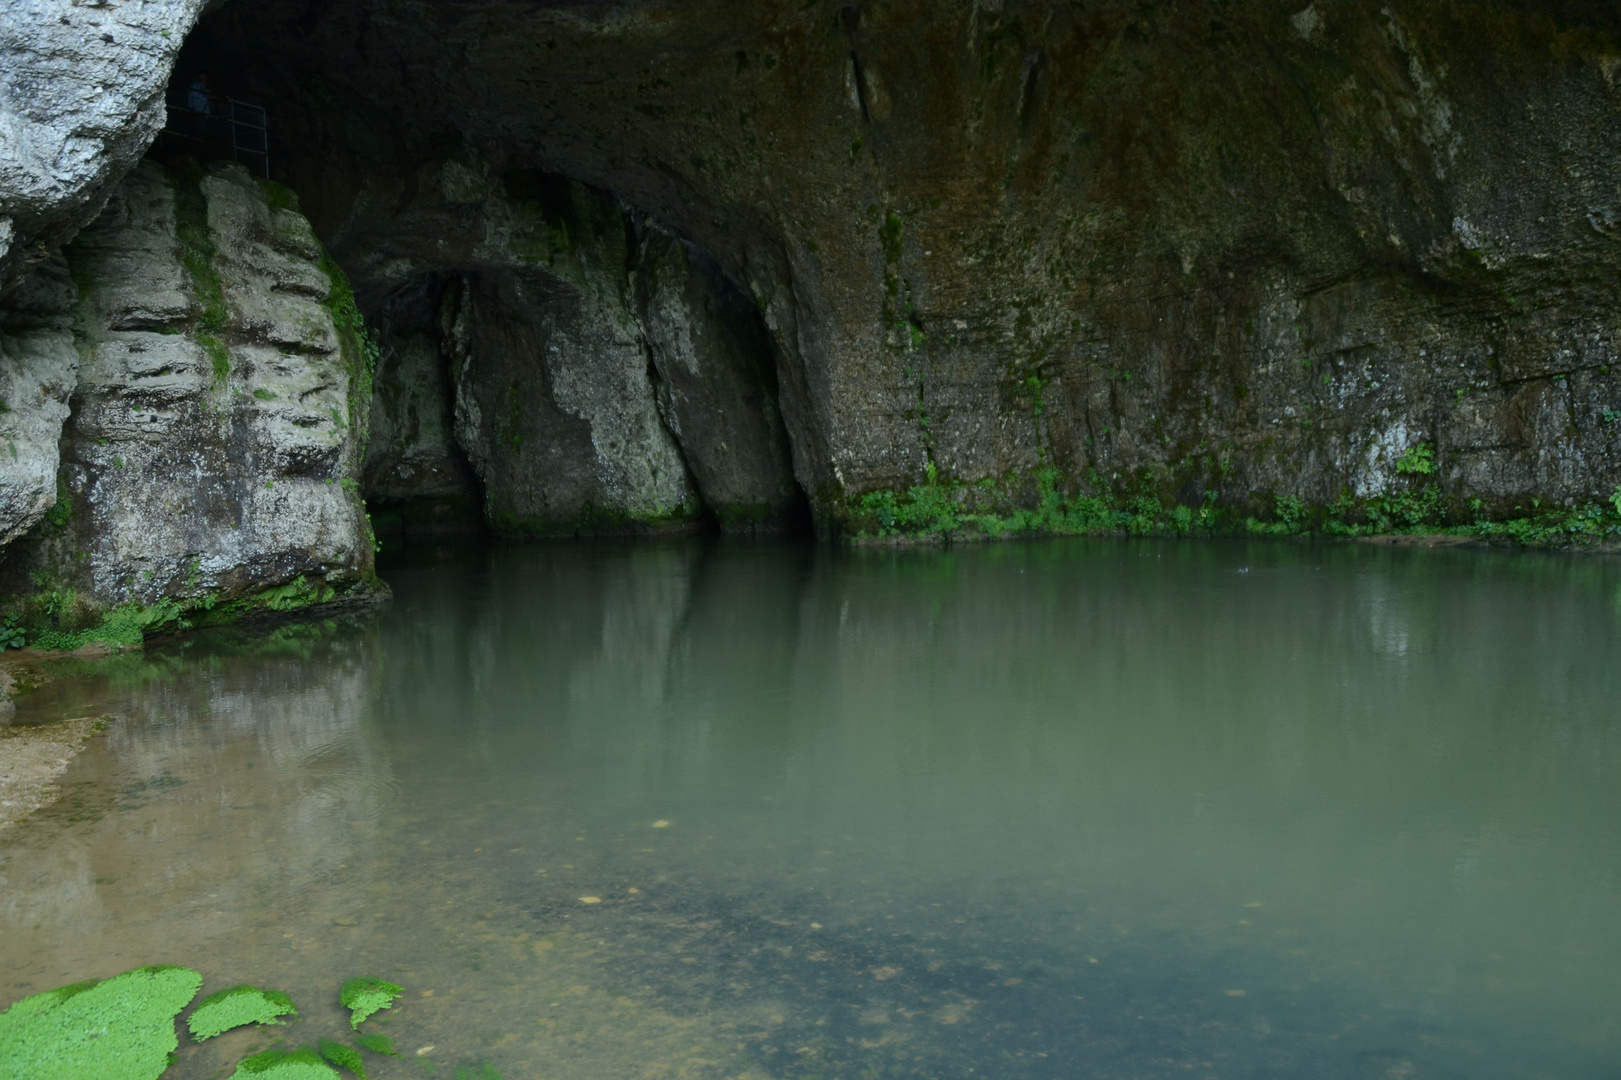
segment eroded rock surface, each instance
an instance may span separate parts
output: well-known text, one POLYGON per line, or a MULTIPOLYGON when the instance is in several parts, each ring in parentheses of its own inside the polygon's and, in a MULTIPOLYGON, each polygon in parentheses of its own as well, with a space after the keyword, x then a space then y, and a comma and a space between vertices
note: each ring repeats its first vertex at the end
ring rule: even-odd
POLYGON ((0 282, 14 263, 38 262, 39 253, 28 249, 44 241, 47 252, 93 218, 110 190, 147 150, 166 118, 164 94, 176 55, 207 0, 167 0, 160 2, 83 3, 78 0, 3 0, 0 4, 0 282))
MULTIPOLYGON (((276 136, 272 158, 383 335, 379 392, 343 435, 320 371, 340 327, 322 329, 313 236, 295 235, 269 204, 234 203, 207 180, 207 222, 248 242, 219 248, 219 328, 210 302, 168 268, 121 300, 105 282, 90 293, 102 327, 93 361, 67 353, 48 249, 28 280, 41 300, 0 302, 0 381, 29 415, 0 414, 17 466, 0 477, 0 537, 49 524, 94 496, 151 516, 172 496, 120 488, 109 447, 139 427, 98 403, 124 399, 141 378, 176 402, 216 400, 198 359, 228 345, 226 411, 237 452, 190 460, 199 487, 260 521, 285 484, 305 507, 209 562, 183 528, 159 526, 151 545, 94 543, 98 595, 171 595, 180 546, 213 575, 205 589, 346 563, 341 507, 304 483, 361 477, 342 450, 369 414, 377 419, 363 481, 380 503, 478 507, 494 529, 519 536, 689 528, 713 515, 734 528, 787 521, 806 497, 823 532, 947 528, 966 514, 1038 530, 1058 509, 1128 507, 1147 532, 1248 516, 1369 527, 1509 519, 1538 507, 1587 507, 1621 525, 1621 9, 1574 0, 496 0, 220 4, 189 36, 186 71, 229 72, 233 92, 265 102, 276 136), (61 428, 75 380, 85 386, 82 408, 61 428), (53 433, 70 449, 53 478, 53 433)), ((78 179, 0 236, 70 220, 78 179)), ((62 158, 86 178, 125 150, 62 158)), ((55 110, 71 119, 113 107, 77 98, 55 110)))
POLYGON ((1607 498, 1621 480, 1621 393, 1616 372, 1621 112, 1621 16, 1613 6, 1560 3, 1321 0, 1313 4, 895 0, 878 4, 575 4, 415 3, 405 9, 359 0, 308 12, 295 35, 267 11, 236 5, 202 26, 198 49, 239 62, 244 78, 284 104, 283 129, 300 133, 287 167, 342 259, 365 262, 379 234, 353 225, 409 187, 467 207, 514 171, 545 166, 605 189, 704 252, 754 299, 773 337, 779 402, 798 478, 825 524, 847 519, 865 495, 926 483, 1006 507, 1029 503, 1042 472, 1064 489, 1252 510, 1287 495, 1320 506, 1405 484, 1398 462, 1427 446, 1449 514, 1466 516, 1607 498), (367 131, 388 115, 394 144, 367 131))
POLYGON ((372 547, 355 476, 368 403, 363 356, 335 323, 334 288, 307 220, 235 164, 187 177, 145 162, 124 181, 100 217, 72 244, 67 256, 83 289, 72 331, 80 356, 72 416, 62 430, 61 491, 45 521, 6 551, 2 572, 30 627, 75 631, 112 609, 130 606, 170 618, 191 610, 196 618, 259 604, 289 608, 367 589, 372 577, 372 547))
POLYGON ((800 500, 775 396, 772 347, 756 310, 708 261, 628 211, 612 194, 542 172, 522 171, 491 177, 488 165, 466 150, 420 168, 403 202, 377 200, 349 226, 348 242, 369 252, 354 265, 358 281, 385 292, 378 324, 385 345, 373 412, 376 420, 367 474, 369 495, 408 506, 412 500, 481 499, 489 525, 506 535, 569 535, 693 528, 708 511, 733 531, 790 525, 800 500))

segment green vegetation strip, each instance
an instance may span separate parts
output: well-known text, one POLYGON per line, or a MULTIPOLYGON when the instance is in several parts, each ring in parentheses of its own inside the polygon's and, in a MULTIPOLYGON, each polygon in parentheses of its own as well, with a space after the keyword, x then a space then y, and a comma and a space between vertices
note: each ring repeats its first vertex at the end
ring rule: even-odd
POLYGON ((1164 501, 1151 477, 1140 484, 1136 492, 1110 492, 1100 476, 1092 474, 1087 485, 1099 494, 1065 494, 1062 487, 1080 487, 1054 467, 969 483, 944 479, 930 461, 924 482, 904 491, 880 490, 848 499, 842 516, 847 535, 858 542, 879 539, 962 539, 1022 536, 1320 536, 1350 538, 1399 534, 1510 542, 1524 546, 1545 547, 1621 543, 1621 490, 1606 500, 1568 508, 1515 507, 1516 517, 1492 520, 1482 500, 1450 501, 1428 477, 1435 471, 1431 449, 1422 445, 1411 449, 1397 462, 1398 483, 1369 498, 1345 494, 1326 506, 1313 506, 1292 495, 1277 496, 1265 517, 1240 514, 1219 505, 1217 491, 1205 491, 1203 502, 1193 505, 1164 501))

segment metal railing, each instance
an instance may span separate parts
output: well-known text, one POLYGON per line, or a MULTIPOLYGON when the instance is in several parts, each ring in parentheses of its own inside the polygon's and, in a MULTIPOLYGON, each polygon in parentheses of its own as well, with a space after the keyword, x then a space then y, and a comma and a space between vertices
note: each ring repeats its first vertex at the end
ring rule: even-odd
POLYGON ((167 118, 161 137, 170 149, 192 153, 200 158, 229 157, 242 163, 265 179, 269 178, 268 120, 266 110, 257 104, 228 97, 210 97, 208 111, 201 111, 192 107, 188 89, 173 89, 167 96, 167 118))

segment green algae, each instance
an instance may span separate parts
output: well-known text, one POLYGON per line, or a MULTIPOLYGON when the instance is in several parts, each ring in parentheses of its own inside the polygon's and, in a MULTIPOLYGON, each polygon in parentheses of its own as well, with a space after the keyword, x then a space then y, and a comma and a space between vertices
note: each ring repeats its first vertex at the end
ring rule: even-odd
POLYGON ((283 1024, 279 1017, 288 1016, 297 1019, 297 1009, 286 994, 276 991, 267 991, 252 986, 242 985, 218 992, 204 999, 188 1018, 187 1025, 194 1039, 202 1041, 232 1029, 250 1024, 283 1024))
POLYGON ((242 1060, 231 1075, 231 1080, 338 1080, 338 1073, 313 1049, 306 1047, 291 1051, 271 1049, 242 1060))
POLYGON ((455 1080, 503 1080, 501 1074, 492 1066, 486 1063, 481 1063, 473 1065, 458 1065, 455 1074, 455 1080))
POLYGON ((221 337, 228 325, 229 313, 224 300, 222 283, 216 264, 217 251, 208 222, 207 200, 201 189, 201 168, 193 161, 182 162, 174 177, 174 187, 177 236, 180 242, 181 261, 191 278, 197 306, 195 339, 209 355, 216 385, 223 383, 230 373, 229 351, 221 337))
POLYGON ((405 992, 403 988, 387 981, 368 977, 359 977, 346 980, 340 991, 340 1003, 351 1011, 351 1028, 357 1030, 362 1022, 378 1011, 391 1008, 394 1001, 405 992))
POLYGON ((318 1048, 322 1057, 332 1065, 349 1071, 361 1080, 366 1080, 366 1074, 361 1054, 353 1048, 332 1039, 324 1038, 319 1041, 318 1048))
POLYGON ((402 1056, 394 1050, 391 1038, 381 1034, 363 1033, 356 1036, 355 1043, 363 1049, 378 1055, 395 1057, 402 1056))
POLYGON ((168 1067, 179 1043, 174 1020, 201 988, 202 975, 188 968, 159 966, 136 969, 103 981, 74 984, 24 999, 0 1014, 0 1080, 86 1080, 93 1077, 111 1080, 156 1080, 168 1067))

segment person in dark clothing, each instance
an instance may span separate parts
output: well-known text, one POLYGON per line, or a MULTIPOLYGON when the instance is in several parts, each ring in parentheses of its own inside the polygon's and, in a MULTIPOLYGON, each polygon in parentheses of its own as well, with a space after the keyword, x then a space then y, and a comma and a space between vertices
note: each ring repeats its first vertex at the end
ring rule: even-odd
POLYGON ((207 116, 213 114, 212 101, 212 94, 208 74, 198 72, 189 88, 187 96, 187 106, 191 111, 207 116))

